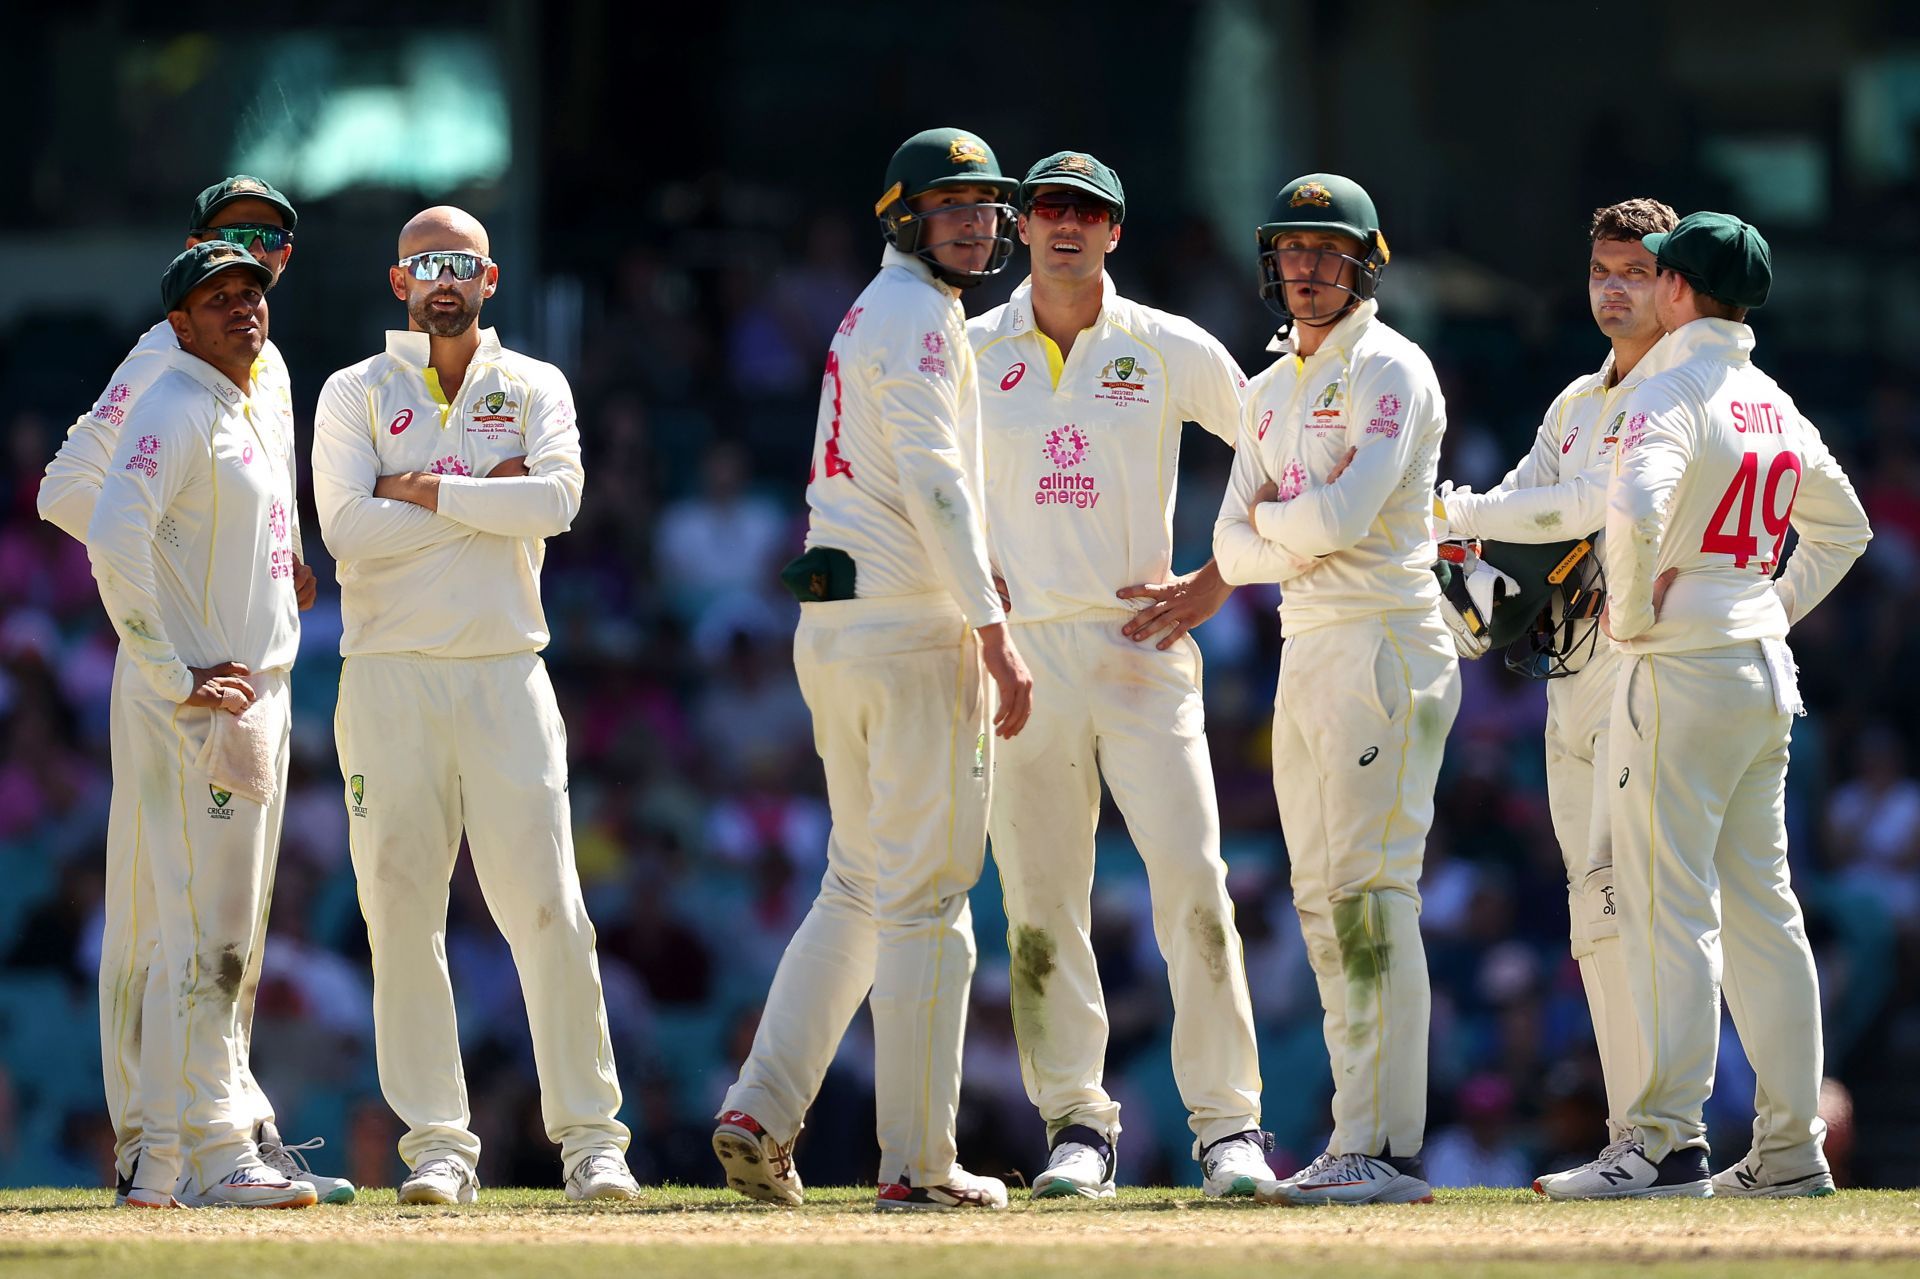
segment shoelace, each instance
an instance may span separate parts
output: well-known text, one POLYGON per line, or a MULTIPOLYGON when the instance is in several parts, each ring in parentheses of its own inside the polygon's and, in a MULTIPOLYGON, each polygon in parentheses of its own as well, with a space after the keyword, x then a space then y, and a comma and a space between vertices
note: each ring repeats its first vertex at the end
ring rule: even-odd
POLYGON ((292 1177, 311 1175, 310 1165, 302 1152, 321 1149, 326 1145, 325 1137, 316 1137, 302 1143, 290 1144, 280 1141, 261 1142, 258 1148, 262 1162, 276 1171, 292 1177))
POLYGON ((776 1178, 783 1180, 793 1174, 793 1161, 792 1152, 797 1136, 794 1141, 782 1144, 768 1138, 766 1144, 772 1147, 770 1162, 776 1178))
POLYGON ((1604 1148, 1593 1163, 1597 1165, 1604 1164, 1617 1166, 1629 1154, 1638 1149, 1638 1143, 1636 1138, 1630 1136, 1617 1139, 1604 1148))
POLYGON ((619 1164, 613 1157, 606 1155, 594 1155, 585 1160, 576 1171, 575 1176, 589 1178, 599 1175, 613 1175, 618 1171, 624 1171, 624 1166, 619 1164))
POLYGON ((438 1177, 443 1175, 452 1177, 456 1182, 465 1182, 468 1177, 463 1165, 451 1157, 442 1157, 427 1161, 417 1168, 410 1179, 422 1179, 438 1177))

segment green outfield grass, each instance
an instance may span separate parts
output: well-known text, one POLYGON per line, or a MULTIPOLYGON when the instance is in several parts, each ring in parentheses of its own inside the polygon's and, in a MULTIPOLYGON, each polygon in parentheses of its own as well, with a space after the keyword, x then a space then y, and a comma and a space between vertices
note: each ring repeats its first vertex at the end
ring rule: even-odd
POLYGON ((1313 1277, 1335 1267, 1360 1279, 1540 1275, 1645 1279, 1679 1275, 1761 1279, 1799 1275, 1920 1276, 1920 1192, 1848 1192, 1814 1201, 1649 1201, 1603 1204, 1551 1204, 1525 1191, 1443 1191, 1433 1206, 1297 1209, 1205 1200, 1193 1189, 1126 1189, 1117 1202, 1029 1201, 1019 1192, 1007 1213, 877 1214, 868 1188, 813 1190, 802 1210, 773 1210, 709 1188, 658 1187, 637 1205, 584 1207, 568 1204, 557 1190, 489 1190, 476 1205, 453 1208, 399 1207, 391 1190, 366 1192, 355 1205, 284 1212, 114 1210, 105 1191, 45 1190, 0 1191, 0 1274, 10 1279, 107 1275, 136 1279, 256 1274, 364 1279, 507 1276, 535 1279, 1020 1279, 1106 1279, 1110 1276, 1210 1279, 1251 1267, 1313 1277))

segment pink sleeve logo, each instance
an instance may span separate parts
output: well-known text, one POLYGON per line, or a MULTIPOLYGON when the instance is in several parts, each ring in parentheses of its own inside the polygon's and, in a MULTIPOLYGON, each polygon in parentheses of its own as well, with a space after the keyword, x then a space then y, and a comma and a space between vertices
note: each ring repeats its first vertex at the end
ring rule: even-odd
POLYGON ((929 376, 944 378, 947 374, 947 363, 945 359, 934 355, 927 355, 920 359, 918 366, 920 372, 929 376))
POLYGON ((1642 412, 1633 415, 1627 424, 1625 434, 1620 446, 1623 452, 1630 451, 1639 445, 1648 434, 1648 418, 1646 413, 1642 412))
POLYGON ((269 528, 275 542, 283 542, 287 540, 289 528, 287 508, 276 498, 271 501, 268 513, 269 528))
POLYGON ((1303 493, 1308 482, 1303 465, 1296 459, 1290 459, 1277 478, 1277 502, 1287 502, 1293 500, 1303 493))
POLYGON ((1377 415, 1382 418, 1396 418, 1400 415, 1402 404, 1398 397, 1392 394, 1385 394, 1380 396, 1377 405, 1377 415))
POLYGON ((130 395, 130 389, 129 384, 115 384, 107 393, 106 402, 113 404, 120 404, 126 401, 130 395))
POLYGON ((945 341, 943 335, 938 332, 928 332, 922 335, 922 344, 927 352, 936 355, 940 354, 945 348, 945 341))
POLYGON ((1071 469, 1080 465, 1089 453, 1089 440, 1076 424, 1068 424, 1050 431, 1043 446, 1043 451, 1056 468, 1071 469))
POLYGON ((160 449, 160 441, 154 435, 143 435, 138 444, 138 450, 141 454, 156 455, 160 449))

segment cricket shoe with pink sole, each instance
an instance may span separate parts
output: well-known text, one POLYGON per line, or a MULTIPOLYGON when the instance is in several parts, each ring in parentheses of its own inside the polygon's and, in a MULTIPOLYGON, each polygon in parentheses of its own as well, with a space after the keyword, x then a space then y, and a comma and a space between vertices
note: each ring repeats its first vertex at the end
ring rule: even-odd
POLYGON ((804 1187, 793 1162, 793 1141, 779 1143, 748 1113, 728 1110, 722 1114, 712 1137, 713 1149, 723 1168, 728 1187, 758 1201, 787 1206, 798 1206, 804 1201, 804 1187))

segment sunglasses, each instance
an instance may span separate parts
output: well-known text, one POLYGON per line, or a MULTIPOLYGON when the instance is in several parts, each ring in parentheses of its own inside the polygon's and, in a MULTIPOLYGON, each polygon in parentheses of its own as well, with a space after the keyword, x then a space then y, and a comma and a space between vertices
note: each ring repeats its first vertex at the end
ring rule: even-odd
POLYGON ((216 228, 202 228, 195 233, 203 238, 216 238, 249 250, 258 242, 266 253, 278 252, 292 243, 294 233, 281 227, 264 224, 229 224, 216 228))
POLYGON ((1100 202, 1045 197, 1034 201, 1028 206, 1028 214, 1047 221, 1059 221, 1071 211, 1082 224, 1094 225, 1107 221, 1112 213, 1110 206, 1100 202))
POLYGON ((410 272, 416 280, 427 282, 438 281, 443 271, 450 270, 457 281, 469 281, 486 268, 495 264, 492 259, 475 253, 456 251, 435 251, 416 254, 399 260, 398 266, 410 272))

